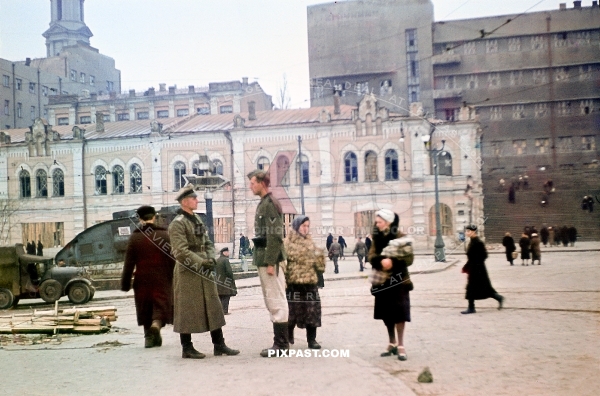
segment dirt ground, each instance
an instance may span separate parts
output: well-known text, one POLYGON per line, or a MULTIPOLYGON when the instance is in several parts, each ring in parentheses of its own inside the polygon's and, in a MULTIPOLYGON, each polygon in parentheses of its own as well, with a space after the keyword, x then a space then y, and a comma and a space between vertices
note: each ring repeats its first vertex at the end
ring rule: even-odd
MULTIPOLYGON (((461 263, 442 272, 413 276, 415 290, 411 293, 412 322, 406 325, 405 343, 408 361, 379 357, 388 342, 383 322, 372 320, 373 302, 366 279, 329 281, 323 291, 323 326, 316 337, 325 349, 348 349, 351 356, 342 358, 297 358, 263 359, 257 353, 272 342, 271 324, 258 289, 244 289, 232 301, 224 332, 226 343, 243 351, 237 357, 213 357, 209 334, 193 335, 195 347, 209 355, 202 361, 181 360, 178 336, 168 326, 164 331, 163 348, 144 349, 142 331, 136 324, 132 298, 102 301, 97 304, 117 306, 119 316, 111 333, 91 336, 59 336, 45 341, 40 338, 28 345, 13 342, 12 336, 0 337, 0 364, 3 393, 13 395, 63 395, 80 394, 151 395, 164 393, 227 395, 368 395, 372 394, 463 395, 596 395, 600 385, 600 267, 594 257, 597 253, 546 253, 542 266, 509 266, 501 255, 492 255, 487 264, 493 286, 506 298, 504 310, 498 311, 495 300, 478 301, 476 315, 461 315, 460 311, 466 308, 464 297, 465 275, 460 273, 461 263), (418 383, 417 376, 425 366, 433 373, 433 383, 418 383)), ((297 330, 295 349, 305 349, 304 330, 297 330)))

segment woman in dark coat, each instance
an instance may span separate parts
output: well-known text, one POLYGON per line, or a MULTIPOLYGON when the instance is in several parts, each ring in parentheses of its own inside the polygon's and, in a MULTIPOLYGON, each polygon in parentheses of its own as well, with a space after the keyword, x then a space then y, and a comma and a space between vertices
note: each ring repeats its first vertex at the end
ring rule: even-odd
POLYGON ((567 225, 560 228, 562 229, 561 230, 560 234, 561 236, 561 240, 563 244, 564 247, 568 247, 569 243, 569 233, 567 225))
POLYGON ((528 265, 528 262, 530 258, 530 240, 527 234, 523 233, 521 238, 519 242, 519 245, 521 249, 521 253, 522 265, 528 265))
POLYGON ((531 255, 531 264, 534 265, 536 260, 537 260, 539 265, 541 265, 541 254, 540 239, 538 235, 539 234, 533 233, 532 236, 530 245, 531 255))
POLYGON ((376 218, 372 234, 372 244, 368 256, 374 270, 389 272, 389 277, 383 284, 372 287, 371 292, 375 298, 374 319, 383 320, 388 331, 389 341, 388 350, 380 355, 383 356, 398 355, 398 360, 406 360, 407 356, 403 343, 403 336, 406 322, 411 322, 409 292, 413 286, 408 273, 407 260, 412 263, 412 245, 409 259, 400 259, 396 257, 387 257, 381 254, 390 242, 405 236, 398 230, 399 216, 390 210, 382 209, 376 213, 376 218))
POLYGON ((465 314, 471 314, 476 313, 474 300, 493 298, 498 301, 499 305, 498 309, 502 309, 504 298, 495 291, 491 284, 485 264, 488 255, 484 244, 477 236, 477 228, 474 224, 466 227, 466 233, 470 240, 469 246, 467 252, 467 263, 463 266, 462 271, 468 274, 468 279, 465 298, 469 301, 468 309, 460 313, 465 314))
POLYGON ((155 211, 152 206, 142 206, 137 211, 140 220, 140 225, 131 235, 127 247, 121 282, 121 291, 130 291, 132 274, 134 274, 133 286, 138 325, 144 326, 145 348, 163 345, 160 330, 165 324, 173 323, 173 300, 172 283, 175 260, 170 254, 170 242, 167 230, 154 225, 155 211))
POLYGON ((577 229, 573 226, 568 228, 568 237, 570 244, 570 246, 574 247, 574 245, 577 239, 577 229))
POLYGON ((504 237, 503 240, 502 244, 505 248, 505 252, 506 256, 508 262, 510 262, 510 265, 514 265, 513 262, 513 253, 516 249, 515 245, 514 240, 509 232, 507 232, 504 237))

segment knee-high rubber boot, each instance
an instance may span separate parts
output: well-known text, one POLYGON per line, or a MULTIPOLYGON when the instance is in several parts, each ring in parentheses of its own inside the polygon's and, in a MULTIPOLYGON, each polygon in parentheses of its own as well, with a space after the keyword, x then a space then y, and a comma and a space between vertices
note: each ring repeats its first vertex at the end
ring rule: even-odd
POLYGON ((321 349, 321 345, 316 341, 317 327, 307 326, 306 329, 307 333, 307 337, 308 347, 311 349, 321 349))
POLYGON ((263 357, 274 357, 281 356, 281 352, 289 350, 289 337, 288 322, 282 323, 273 323, 274 341, 273 347, 262 350, 260 354, 263 357))

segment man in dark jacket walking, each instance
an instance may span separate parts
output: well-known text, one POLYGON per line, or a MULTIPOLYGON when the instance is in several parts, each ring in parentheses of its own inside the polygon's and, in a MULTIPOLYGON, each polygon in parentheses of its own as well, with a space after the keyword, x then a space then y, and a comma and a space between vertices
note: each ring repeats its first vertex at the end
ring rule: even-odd
POLYGON ((333 235, 330 232, 326 240, 326 248, 328 252, 330 248, 332 243, 333 243, 334 239, 333 235))
POLYGON ((339 235, 338 240, 341 250, 340 256, 342 260, 345 260, 344 253, 344 249, 347 248, 347 245, 345 240, 342 235, 339 235))
POLYGON ((170 240, 166 229, 159 227, 154 224, 156 212, 152 206, 142 206, 136 210, 140 223, 131 235, 127 247, 121 282, 121 291, 129 291, 131 287, 131 278, 135 270, 135 277, 133 283, 135 302, 138 325, 144 327, 145 347, 149 348, 162 345, 160 330, 165 324, 172 323, 172 280, 175 261, 170 254, 170 240))
POLYGON ((473 225, 466 226, 466 234, 470 239, 469 246, 467 252, 467 262, 463 267, 462 271, 468 274, 468 282, 466 288, 466 298, 469 302, 468 309, 460 313, 465 314, 472 314, 476 313, 474 300, 486 299, 491 297, 498 301, 499 305, 498 310, 503 307, 504 298, 496 292, 492 286, 486 269, 485 262, 488 256, 485 244, 477 237, 477 227, 473 225))
POLYGON ((366 246, 364 242, 362 242, 361 237, 358 237, 358 241, 356 243, 353 252, 354 255, 356 253, 359 260, 360 270, 361 272, 364 271, 363 263, 363 259, 365 256, 367 252, 366 246))
POLYGON ((220 256, 216 261, 215 271, 216 275, 217 290, 223 309, 225 315, 229 314, 228 310, 230 297, 237 295, 237 290, 231 266, 229 260, 229 249, 225 246, 220 252, 220 256))
POLYGON ((180 334, 180 340, 182 347, 182 358, 201 359, 206 356, 194 349, 191 334, 209 332, 213 343, 215 356, 239 354, 239 350, 230 349, 225 343, 222 327, 226 325, 214 278, 215 257, 214 246, 208 235, 207 228, 198 215, 194 213, 198 205, 198 200, 192 184, 187 184, 178 192, 176 200, 180 203, 181 209, 179 213, 171 223, 168 230, 172 248, 172 254, 176 260, 173 282, 174 304, 174 331, 180 334))

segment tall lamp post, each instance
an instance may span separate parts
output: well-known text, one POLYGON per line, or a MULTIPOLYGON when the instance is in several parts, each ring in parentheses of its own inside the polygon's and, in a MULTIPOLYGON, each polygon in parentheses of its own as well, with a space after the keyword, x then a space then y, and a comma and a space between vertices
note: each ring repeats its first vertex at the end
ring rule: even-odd
POLYGON ((212 202, 213 196, 212 191, 222 187, 229 182, 229 181, 222 176, 215 173, 214 166, 209 159, 208 155, 199 155, 199 162, 198 169, 201 174, 199 175, 184 175, 184 179, 188 182, 193 184, 195 190, 204 190, 204 196, 206 207, 206 216, 208 232, 210 240, 214 243, 214 227, 212 202))
POLYGON ((441 227, 439 195, 438 180, 438 155, 444 150, 445 140, 442 140, 442 146, 439 150, 432 147, 432 138, 436 128, 434 124, 430 124, 430 131, 429 135, 423 135, 422 139, 431 159, 433 159, 434 177, 435 199, 436 236, 434 247, 434 256, 436 262, 446 262, 444 246, 445 246, 442 236, 441 227))

